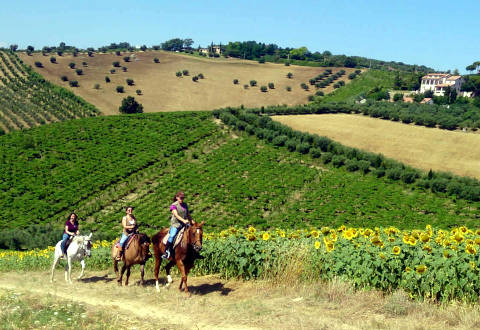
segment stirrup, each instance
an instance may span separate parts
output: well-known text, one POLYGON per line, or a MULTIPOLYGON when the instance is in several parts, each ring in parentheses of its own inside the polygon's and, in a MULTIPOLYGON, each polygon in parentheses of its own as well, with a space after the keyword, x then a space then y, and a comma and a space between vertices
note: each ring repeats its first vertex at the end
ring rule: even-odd
POLYGON ((162 256, 160 257, 164 259, 169 259, 170 257, 170 251, 168 248, 162 256))

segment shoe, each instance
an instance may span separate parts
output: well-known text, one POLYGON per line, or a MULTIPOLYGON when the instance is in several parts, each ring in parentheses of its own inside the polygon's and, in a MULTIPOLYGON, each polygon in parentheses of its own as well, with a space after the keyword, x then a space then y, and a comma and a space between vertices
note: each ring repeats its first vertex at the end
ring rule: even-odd
POLYGON ((169 259, 171 254, 170 251, 170 249, 166 249, 165 253, 160 257, 164 259, 169 259))

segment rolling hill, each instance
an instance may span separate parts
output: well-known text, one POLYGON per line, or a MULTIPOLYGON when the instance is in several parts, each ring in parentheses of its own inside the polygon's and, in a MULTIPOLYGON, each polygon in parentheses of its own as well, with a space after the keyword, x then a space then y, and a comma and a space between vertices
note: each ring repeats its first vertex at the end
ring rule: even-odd
MULTIPOLYGON (((171 52, 159 51, 133 52, 122 52, 119 57, 113 53, 98 53, 91 57, 81 52, 77 57, 66 53, 62 56, 55 54, 44 56, 38 52, 31 55, 20 53, 22 60, 51 82, 69 89, 100 109, 103 114, 117 114, 122 99, 127 95, 132 95, 143 105, 146 112, 198 110, 209 110, 229 106, 258 107, 264 105, 286 104, 291 105, 308 103, 308 95, 314 95, 316 90, 312 85, 307 92, 300 87, 301 83, 309 84, 309 80, 316 77, 327 69, 331 69, 333 74, 341 70, 347 72, 339 79, 349 85, 348 75, 356 70, 349 68, 332 68, 299 66, 268 63, 261 64, 253 61, 224 58, 209 59, 171 52), (70 87, 68 81, 62 81, 61 76, 66 76, 69 81, 74 80, 78 81, 80 87, 70 87), (273 82, 274 88, 264 92, 259 91, 261 86, 267 86, 273 82), (188 76, 177 77, 175 72, 188 70, 188 76), (192 77, 201 73, 205 78, 192 82, 192 77), (244 85, 249 85, 251 80, 257 80, 257 86, 245 88, 244 85), (124 86, 125 93, 116 93, 116 86, 124 86), (125 79, 133 79, 134 85, 128 86, 125 79), (39 68, 35 66, 35 62, 41 62, 43 67, 39 68), (82 69, 82 74, 77 76, 76 69, 82 69), (291 79, 287 78, 289 71, 294 75, 291 79), (119 62, 119 67, 114 67, 112 62, 119 62), (110 79, 109 84, 104 80, 107 75, 110 79), (55 57, 55 63, 51 63, 50 58, 55 57), (70 68, 70 63, 75 63, 74 69, 70 68), (137 89, 141 89, 141 95, 136 94, 137 89), (287 86, 292 87, 290 92, 286 91, 287 86), (94 85, 99 83, 99 88, 95 90, 94 85), (238 84, 233 83, 233 79, 238 79, 238 84), (129 62, 125 62, 124 57, 128 57, 129 62), (127 67, 127 72, 123 71, 122 67, 127 67), (112 68, 116 73, 109 73, 112 68), (153 61, 158 57, 159 63, 153 61)), ((332 84, 322 89, 325 94, 331 92, 333 88, 332 84)))

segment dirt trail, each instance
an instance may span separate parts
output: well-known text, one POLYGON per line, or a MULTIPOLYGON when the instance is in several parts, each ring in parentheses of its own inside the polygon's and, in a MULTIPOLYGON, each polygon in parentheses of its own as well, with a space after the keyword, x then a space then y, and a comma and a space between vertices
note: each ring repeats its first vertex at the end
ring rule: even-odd
MULTIPOLYGON (((147 273, 145 286, 138 286, 139 278, 138 269, 133 270, 129 287, 118 287, 113 272, 86 272, 85 278, 70 285, 65 283, 63 277, 63 269, 59 268, 55 275, 56 281, 51 285, 48 272, 8 273, 0 273, 0 289, 7 289, 42 297, 49 295, 56 296, 64 300, 85 304, 90 309, 132 316, 137 321, 134 328, 139 328, 178 329, 353 329, 378 328, 399 329, 446 328, 469 328, 480 324, 479 310, 458 307, 443 309, 427 304, 414 304, 406 300, 391 299, 376 291, 352 292, 348 285, 339 283, 300 285, 295 287, 277 286, 261 281, 250 281, 226 280, 213 276, 189 277, 189 287, 192 293, 191 298, 186 298, 185 293, 177 291, 178 275, 174 277, 174 283, 167 289, 162 289, 160 293, 156 293, 154 281, 147 273), (391 312, 398 309, 402 310, 401 314, 391 312)), ((133 326, 133 322, 125 321, 125 329, 133 326)))

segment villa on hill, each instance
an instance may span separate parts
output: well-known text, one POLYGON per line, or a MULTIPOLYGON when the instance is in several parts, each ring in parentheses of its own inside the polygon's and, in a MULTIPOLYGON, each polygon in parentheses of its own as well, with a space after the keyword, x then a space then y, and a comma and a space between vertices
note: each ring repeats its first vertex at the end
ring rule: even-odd
POLYGON ((202 53, 207 54, 212 53, 221 55, 221 46, 217 45, 212 45, 212 46, 205 48, 199 48, 199 52, 202 53))
POLYGON ((454 89, 460 95, 461 86, 465 80, 460 76, 453 75, 444 73, 431 73, 422 77, 421 85, 420 89, 420 93, 424 93, 429 90, 433 91, 435 96, 444 96, 446 88, 449 87, 453 90, 454 89))

